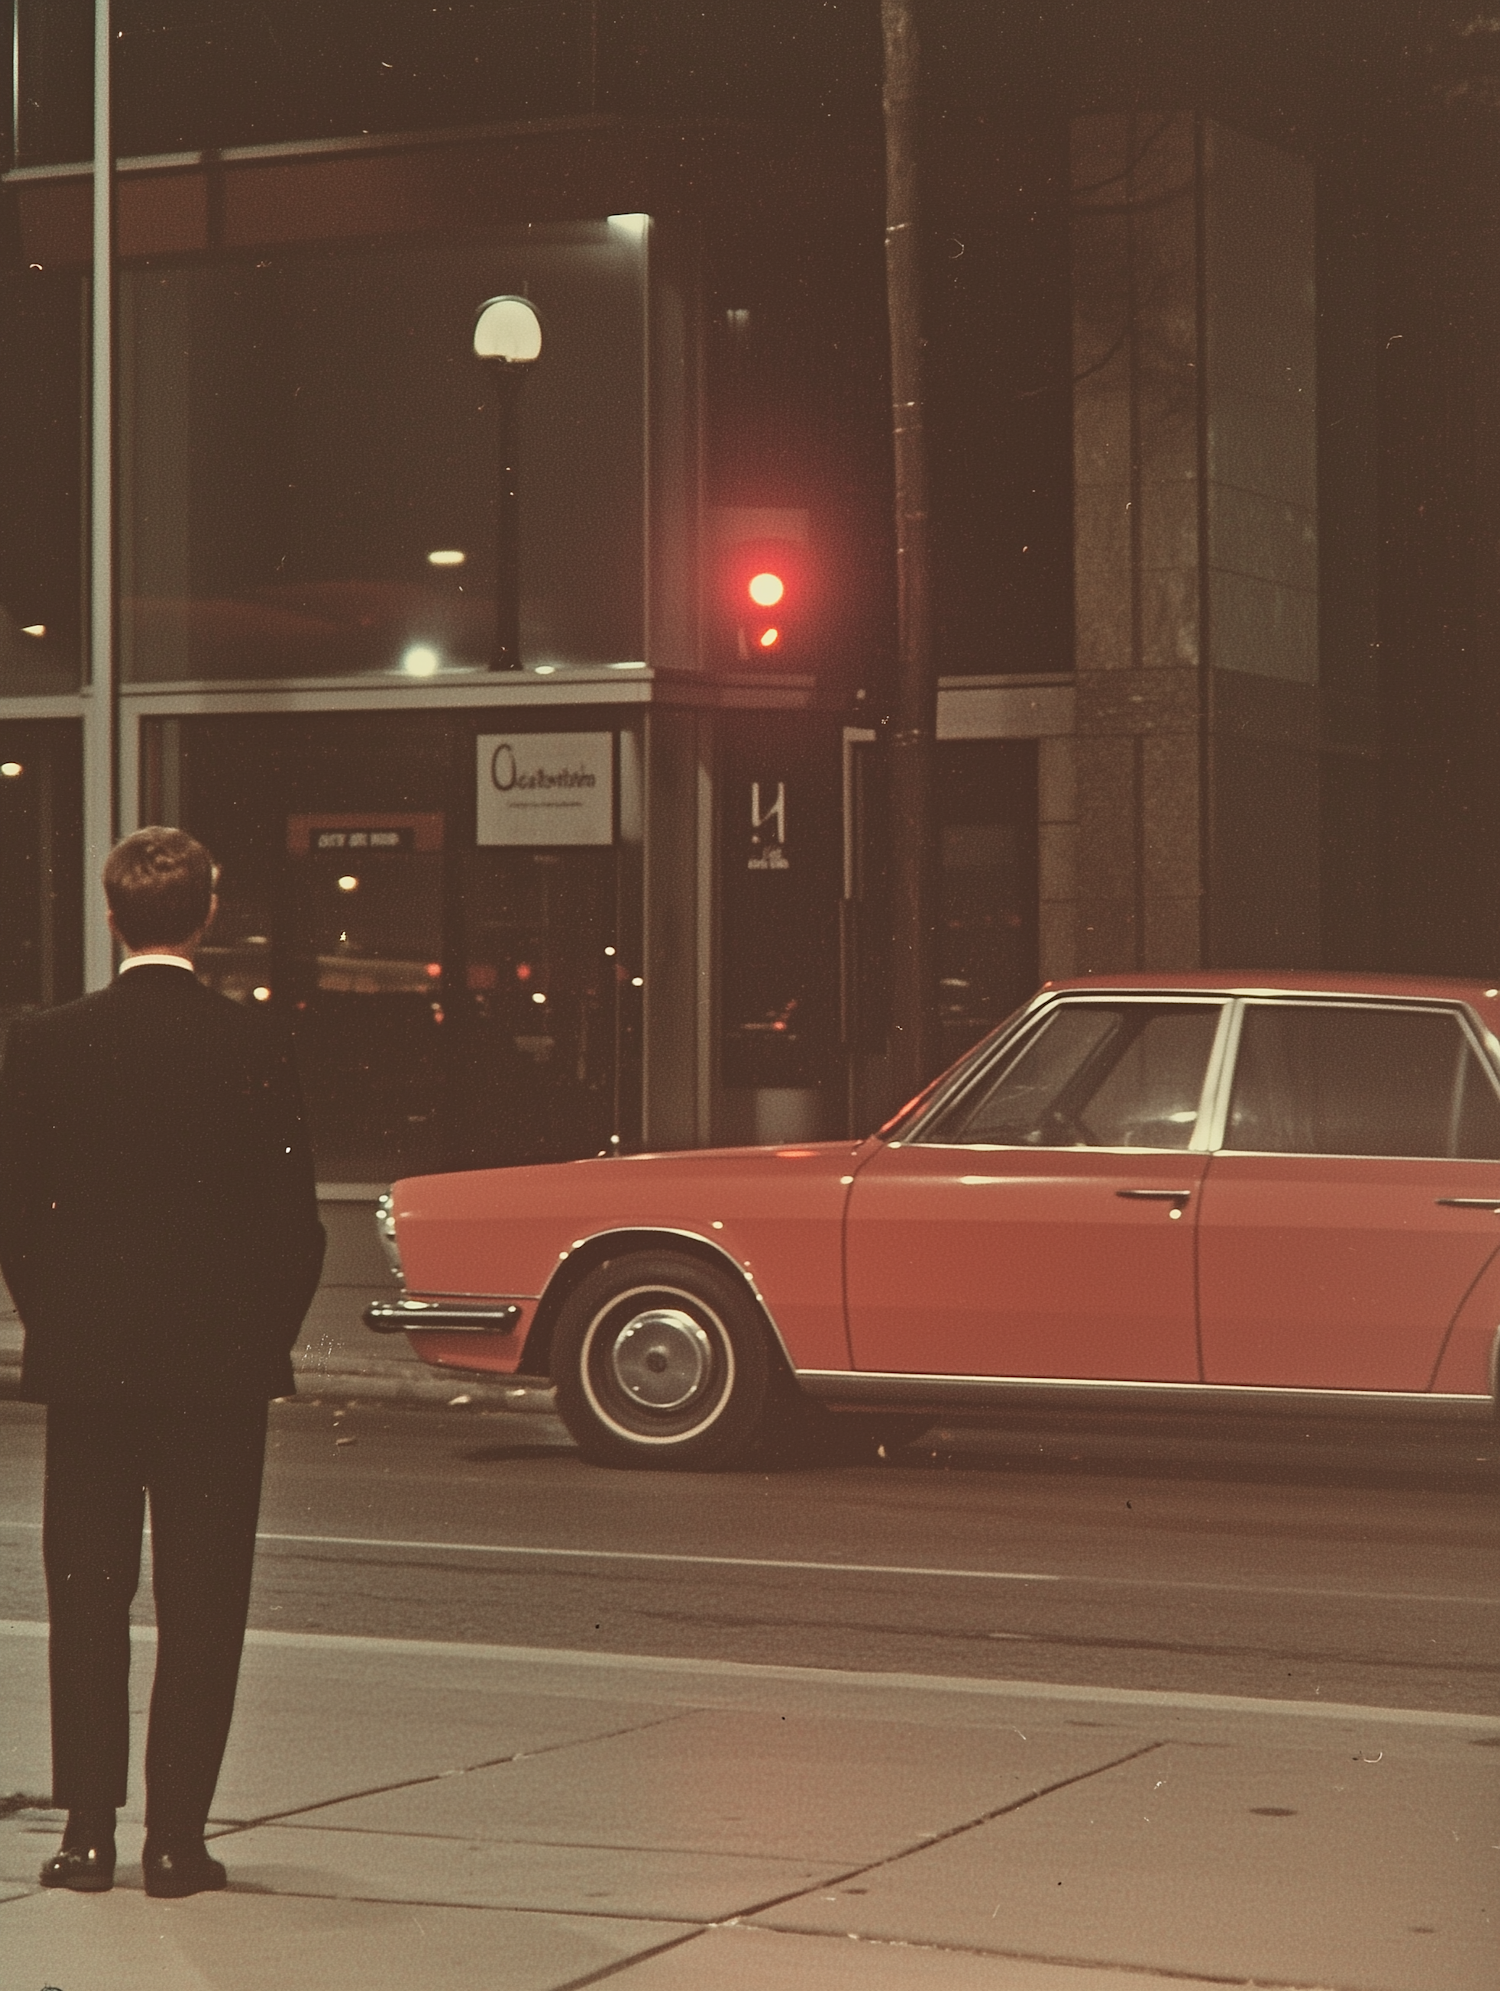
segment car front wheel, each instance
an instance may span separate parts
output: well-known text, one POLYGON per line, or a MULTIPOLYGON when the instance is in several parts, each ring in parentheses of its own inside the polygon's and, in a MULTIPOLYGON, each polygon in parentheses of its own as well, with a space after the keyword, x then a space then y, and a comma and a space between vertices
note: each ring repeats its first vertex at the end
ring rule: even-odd
POLYGON ((778 1374, 767 1329, 749 1295, 732 1276, 703 1261, 667 1253, 639 1253, 612 1260, 589 1273, 563 1304, 554 1336, 552 1363, 559 1414, 584 1455, 601 1464, 722 1469, 748 1461, 761 1439, 778 1374))

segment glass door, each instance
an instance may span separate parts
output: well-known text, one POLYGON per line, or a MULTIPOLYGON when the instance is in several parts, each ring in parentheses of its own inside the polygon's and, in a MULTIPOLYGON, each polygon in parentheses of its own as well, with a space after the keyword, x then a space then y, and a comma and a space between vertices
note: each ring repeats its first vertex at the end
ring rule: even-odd
POLYGON ((633 1059, 641 1000, 633 960, 621 939, 617 907, 616 851, 606 847, 575 849, 480 849, 467 853, 462 867, 465 965, 460 1024, 462 1079, 454 1100, 452 1131, 470 1166, 559 1159, 600 1153, 618 1136, 628 1144, 633 1128, 622 1125, 624 1101, 616 1078, 633 1059))
POLYGON ((446 1164, 443 1104, 445 1087, 444 818, 439 812, 369 812, 292 813, 287 820, 287 863, 273 961, 274 986, 293 1011, 312 1133, 322 1179, 359 1182, 439 1169, 446 1164))

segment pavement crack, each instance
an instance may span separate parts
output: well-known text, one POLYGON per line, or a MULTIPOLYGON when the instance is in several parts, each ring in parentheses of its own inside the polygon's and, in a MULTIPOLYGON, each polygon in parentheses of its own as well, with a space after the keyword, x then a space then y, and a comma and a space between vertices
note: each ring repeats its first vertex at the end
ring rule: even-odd
POLYGON ((648 1722, 632 1722, 615 1729, 530 1748, 518 1748, 492 1759, 346 1792, 314 1802, 234 1822, 207 1835, 217 1838, 305 1817, 317 1812, 362 1799, 435 1784, 506 1765, 560 1753, 573 1748, 637 1735, 690 1718, 698 1709, 684 1709, 648 1722))
MULTIPOLYGON (((486 1902, 458 1899, 448 1896, 416 1896, 350 1893, 336 1895, 306 1889, 230 1882, 228 1896, 319 1902, 335 1901, 346 1905, 451 1911, 474 1915, 541 1917, 637 1925, 648 1928, 665 1925, 680 1931, 689 1918, 634 1909, 545 1906, 514 1902, 486 1902)), ((716 1924, 706 1923, 693 1927, 687 1934, 695 1935, 716 1924)), ((672 1947, 689 1938, 678 1934, 662 1947, 672 1947)), ((570 1985, 549 1986, 546 1991, 570 1991, 570 1985)))
MULTIPOLYGON (((998 1818, 1020 1810, 1041 1799, 1116 1769, 1167 1746, 1165 1740, 1154 1740, 1107 1761, 1026 1792, 965 1821, 918 1840, 891 1853, 836 1874, 816 1883, 819 1889, 835 1887, 896 1864, 905 1859, 957 1839, 998 1818)), ((740 1918, 761 1914, 803 1896, 808 1890, 800 1889, 739 1910, 740 1918)))
MULTIPOLYGON (((442 1832, 358 1825, 336 1824, 312 1828, 352 1838, 431 1842, 447 1845, 483 1846, 495 1850, 525 1849, 572 1852, 598 1852, 648 1857, 719 1858, 738 1861, 751 1858, 767 1866, 796 1867, 817 1872, 822 1868, 813 1858, 738 1849, 719 1850, 671 1844, 635 1844, 625 1841, 550 1838, 512 1835, 495 1839, 476 1832, 442 1832)), ((242 1830, 250 1827, 236 1823, 225 1830, 242 1830)), ((287 1829, 301 1829, 293 1820, 287 1829)))
POLYGON ((697 1941, 714 1925, 706 1924, 670 1940, 638 1952, 628 1958, 621 1959, 554 1987, 554 1991, 585 1991, 585 1987, 597 1984, 619 1975, 641 1963, 697 1941))
MULTIPOLYGON (((1243 1987, 1245 1991, 1332 1991, 1323 1980, 1294 1980, 1247 1977, 1242 1973, 1222 1974, 1157 1963, 1139 1963, 1110 1958, 987 1947, 955 1942, 933 1942, 860 1935, 856 1940, 870 1948, 903 1949, 934 1956, 963 1956, 1073 1969, 1143 1977, 1153 1984, 1168 1981, 1181 1984, 1243 1987)), ((746 1925, 769 1934, 842 1944, 849 1940, 848 1932, 769 1923, 746 1925)))

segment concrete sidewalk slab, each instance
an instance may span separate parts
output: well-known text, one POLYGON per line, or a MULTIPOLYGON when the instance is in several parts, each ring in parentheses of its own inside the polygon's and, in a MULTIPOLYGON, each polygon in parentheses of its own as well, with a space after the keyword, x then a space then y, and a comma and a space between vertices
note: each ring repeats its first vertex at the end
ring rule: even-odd
POLYGON ((710 1929, 614 1974, 609 1982, 636 1991, 801 1991, 1192 1991, 1196 1980, 988 1955, 975 1955, 907 1943, 792 1935, 745 1924, 710 1929))
POLYGON ((638 1927, 604 1918, 487 1913, 437 1906, 307 1899, 242 1891, 162 1903, 118 1887, 108 1896, 43 1894, 3 1908, 5 1985, 35 1991, 238 1991, 386 1991, 390 1986, 439 1991, 544 1991, 581 1981, 692 1929, 638 1927))
MULTIPOLYGON (((431 1985, 573 1991, 601 1976, 668 1991, 1127 1991, 1224 1982, 1345 1991, 1493 1991, 1500 1982, 1496 1719, 1061 1689, 1034 1683, 856 1676, 718 1662, 258 1633, 246 1649, 245 1686, 212 1831, 232 1877, 227 1894, 154 1904, 140 1893, 138 1767, 114 1893, 93 1899, 43 1894, 34 1881, 61 1821, 39 1806, 0 1823, 0 1953, 17 1991, 277 1991, 306 1982, 330 1991, 427 1991, 431 1985)), ((7 1688, 1 1780, 33 1794, 47 1787, 45 1640, 40 1626, 10 1626, 0 1638, 7 1688)), ((151 1668, 143 1649, 135 1673, 143 1695, 151 1668)))
POLYGON ((1380 1991, 1418 1984, 1450 1991, 1494 1991, 1500 1976, 1500 1804, 1493 1757, 1459 1741, 1415 1746, 1396 1736, 1368 1754, 1311 1736, 1297 1749, 1225 1742, 1166 1743, 933 1848, 861 1876, 857 1883, 771 1911, 764 1919, 778 1928, 1005 1950, 1208 1977, 1232 1969, 1254 1983, 1356 1984, 1380 1991))
MULTIPOLYGON (((612 1699, 607 1690, 588 1700, 525 1689, 498 1692, 492 1673, 437 1667, 406 1706, 393 1707, 386 1693, 352 1690, 348 1665, 313 1672, 299 1684, 296 1706, 286 1705, 278 1668, 265 1668, 252 1658, 244 1670, 235 1726, 216 1801, 217 1816, 248 1823, 331 1803, 347 1811, 353 1793, 377 1792, 415 1780, 481 1774, 474 1766, 508 1763, 603 1740, 624 1730, 645 1729, 681 1715, 669 1702, 612 1699), (308 1753, 305 1739, 311 1729, 318 1735, 318 1749, 308 1753)), ((133 1669, 150 1679, 151 1653, 143 1649, 133 1669)), ((448 1817, 457 1799, 450 1794, 441 1801, 448 1817)))
POLYGON ((365 1900, 410 1900, 490 1908, 624 1915, 655 1921, 677 1919, 703 1924, 728 1919, 751 1903, 798 1895, 840 1870, 831 1863, 779 1858, 772 1854, 721 1854, 678 1847, 644 1848, 552 1842, 522 1813, 515 1822, 520 1838, 501 1837, 498 1821, 483 1838, 374 1829, 351 1831, 307 1825, 266 1827, 232 1835, 219 1850, 234 1860, 236 1883, 269 1891, 365 1900))
POLYGON ((686 1709, 668 1725, 632 1729, 569 1751, 570 1777, 558 1780, 549 1759, 532 1758, 491 1771, 342 1804, 319 1814, 323 1823, 374 1830, 486 1837, 519 1816, 550 1842, 752 1853, 773 1848, 781 1858, 816 1862, 823 1871, 860 1866, 938 1836, 955 1825, 1111 1757, 1095 1738, 1054 1733, 1027 1744, 1011 1726, 982 1711, 964 1729, 776 1713, 686 1709))

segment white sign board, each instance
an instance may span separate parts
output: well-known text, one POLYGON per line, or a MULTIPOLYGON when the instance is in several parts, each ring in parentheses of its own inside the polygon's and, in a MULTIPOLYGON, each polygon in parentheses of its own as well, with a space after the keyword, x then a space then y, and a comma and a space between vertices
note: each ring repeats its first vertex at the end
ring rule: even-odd
POLYGON ((484 846, 606 845, 613 843, 613 736, 609 733, 515 733, 478 736, 477 745, 477 844, 484 846))

